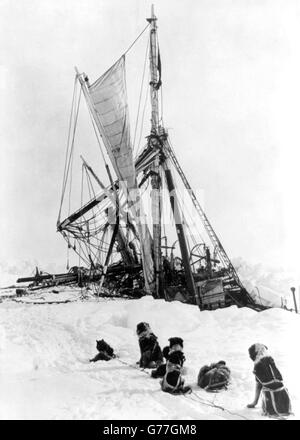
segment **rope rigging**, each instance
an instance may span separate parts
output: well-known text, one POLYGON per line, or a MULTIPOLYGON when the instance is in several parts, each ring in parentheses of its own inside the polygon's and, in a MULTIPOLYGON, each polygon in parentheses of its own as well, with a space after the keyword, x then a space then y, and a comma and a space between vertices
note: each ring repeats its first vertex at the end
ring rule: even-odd
MULTIPOLYGON (((136 120, 134 133, 133 144, 133 148, 135 148, 136 137, 137 131, 138 121, 139 119, 141 102, 145 76, 146 66, 149 49, 149 38, 146 50, 144 63, 143 70, 141 85, 140 89, 139 100, 138 104, 136 120)), ((142 131, 142 126, 141 129, 142 131)))
MULTIPOLYGON (((150 89, 151 88, 147 87, 147 92, 145 95, 144 108, 143 106, 142 119, 141 123, 140 134, 138 144, 136 150, 136 158, 138 155, 141 151, 141 142, 143 131, 144 122, 145 116, 146 107, 150 96, 150 89)), ((150 71, 148 74, 148 81, 146 82, 149 82, 150 75, 150 71)))
POLYGON ((126 50, 123 54, 124 57, 131 49, 143 34, 147 29, 149 26, 149 22, 136 38, 126 50))
POLYGON ((80 91, 78 100, 77 98, 77 78, 75 78, 73 93, 71 112, 70 116, 69 125, 67 144, 64 171, 63 179, 61 200, 60 205, 58 219, 58 223, 60 220, 61 212, 66 188, 70 169, 70 165, 72 162, 74 148, 74 144, 77 124, 81 97, 81 88, 80 91), (72 133, 72 141, 71 138, 71 131, 72 133))

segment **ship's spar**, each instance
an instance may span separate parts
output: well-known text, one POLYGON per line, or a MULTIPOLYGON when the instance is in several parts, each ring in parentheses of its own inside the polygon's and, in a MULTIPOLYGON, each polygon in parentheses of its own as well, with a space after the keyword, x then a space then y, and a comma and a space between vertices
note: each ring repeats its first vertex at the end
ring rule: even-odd
MULTIPOLYGON (((109 184, 104 184, 86 160, 82 157, 83 168, 91 189, 93 180, 99 189, 91 191, 91 198, 77 210, 62 220, 60 211, 57 228, 68 242, 68 246, 80 254, 87 267, 73 271, 74 276, 80 274, 80 283, 95 283, 99 295, 104 291, 121 292, 129 289, 152 294, 155 298, 176 299, 199 305, 200 309, 223 307, 233 304, 259 309, 242 284, 237 273, 191 187, 177 159, 160 114, 159 91, 161 87, 161 61, 157 35, 157 19, 152 5, 151 17, 147 19, 150 32, 149 42, 151 124, 146 146, 134 160, 130 134, 125 73, 125 54, 92 85, 86 74, 76 71, 76 79, 86 100, 95 132, 100 148, 104 148, 109 160, 106 160, 102 150, 102 156, 109 179, 109 184), (186 191, 211 244, 213 256, 207 243, 197 243, 191 248, 186 232, 186 220, 174 180, 174 171, 186 191), (174 246, 167 246, 167 237, 162 247, 162 235, 163 187, 167 189, 180 252, 180 267, 175 267, 174 246), (144 184, 149 180, 151 184, 151 226, 145 219, 141 194, 144 184), (113 261, 112 255, 118 255, 117 261, 113 261), (111 167, 116 177, 112 178, 111 167), (171 248, 171 257, 167 255, 171 248)), ((70 127, 70 147, 66 163, 61 206, 63 202, 67 184, 68 172, 72 160, 73 146, 78 114, 79 98, 74 103, 70 127)))

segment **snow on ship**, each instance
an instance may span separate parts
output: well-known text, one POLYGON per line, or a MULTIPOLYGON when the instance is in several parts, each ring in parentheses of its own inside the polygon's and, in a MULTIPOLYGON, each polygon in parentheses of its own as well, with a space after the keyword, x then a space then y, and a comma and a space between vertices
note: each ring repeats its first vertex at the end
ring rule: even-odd
MULTIPOLYGON (((131 295, 140 296, 146 294, 169 301, 176 300, 197 305, 202 310, 235 305, 261 309, 246 290, 189 183, 177 159, 168 134, 163 122, 162 105, 162 66, 157 33, 157 21, 153 7, 146 27, 135 42, 143 35, 145 30, 150 30, 146 52, 133 142, 131 137, 126 72, 126 60, 128 52, 134 44, 99 78, 92 84, 85 73, 76 72, 62 192, 57 228, 67 242, 68 248, 79 254, 79 265, 66 275, 68 282, 75 281, 92 287, 96 295, 131 295), (85 148, 81 146, 81 170, 80 189, 77 193, 77 209, 71 211, 71 192, 75 179, 73 175, 74 149, 82 95, 85 100, 97 150, 101 154, 91 161, 85 155, 85 148), (147 58, 150 63, 149 80, 145 81, 145 67, 147 58), (145 110, 150 112, 151 126, 145 127, 145 110), (143 112, 141 103, 143 95, 145 102, 143 112), (146 139, 143 146, 140 139, 146 139), (67 208, 67 215, 62 214, 67 208)), ((62 284, 65 279, 61 274, 62 284)))

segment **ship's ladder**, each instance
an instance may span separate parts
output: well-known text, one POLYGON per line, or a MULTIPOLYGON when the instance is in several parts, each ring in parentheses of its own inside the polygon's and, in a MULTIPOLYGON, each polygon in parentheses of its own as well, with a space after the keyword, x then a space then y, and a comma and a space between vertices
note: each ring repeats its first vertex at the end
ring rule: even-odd
POLYGON ((185 175, 176 157, 175 153, 167 139, 164 143, 164 150, 169 158, 170 158, 180 177, 191 198, 192 202, 200 217, 207 233, 213 245, 217 251, 217 255, 225 267, 229 270, 231 275, 237 283, 237 284, 241 286, 241 282, 236 271, 231 262, 213 228, 200 204, 185 175))

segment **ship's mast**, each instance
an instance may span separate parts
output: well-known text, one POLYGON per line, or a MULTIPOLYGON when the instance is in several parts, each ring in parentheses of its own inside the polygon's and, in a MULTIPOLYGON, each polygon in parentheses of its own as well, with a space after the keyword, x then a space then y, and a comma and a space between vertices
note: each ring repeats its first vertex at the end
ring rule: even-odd
POLYGON ((152 5, 151 10, 151 18, 146 19, 150 24, 150 69, 151 79, 150 83, 151 101, 151 106, 152 110, 151 115, 151 130, 152 134, 157 134, 158 126, 159 115, 158 96, 158 86, 157 88, 158 81, 157 63, 158 59, 157 52, 157 19, 154 13, 154 5, 152 5))
POLYGON ((169 191, 171 207, 176 227, 176 230, 180 248, 181 252, 182 260, 185 273, 186 283, 189 297, 193 300, 196 296, 196 290, 193 276, 190 264, 188 247, 182 217, 178 203, 178 200, 172 174, 167 159, 163 165, 168 191, 169 191))
MULTIPOLYGON (((151 181, 152 189, 151 193, 152 205, 153 241, 153 248, 156 279, 155 286, 155 296, 158 298, 163 296, 161 278, 161 196, 160 192, 161 186, 159 154, 157 154, 155 159, 151 168, 151 181)), ((158 91, 159 87, 158 80, 158 59, 157 36, 157 19, 154 13, 154 7, 152 4, 151 11, 151 18, 146 19, 150 24, 150 73, 151 79, 150 83, 151 105, 151 134, 149 137, 149 142, 153 149, 159 148, 159 140, 158 136, 159 122, 159 112, 158 91)))
POLYGON ((160 63, 157 42, 157 20, 154 13, 154 8, 152 4, 151 14, 151 18, 147 19, 150 24, 150 69, 151 79, 150 83, 151 101, 151 134, 149 138, 150 145, 157 150, 157 153, 151 169, 152 199, 153 240, 153 247, 156 276, 156 297, 164 297, 163 286, 162 259, 161 252, 161 173, 165 175, 168 190, 170 194, 170 200, 180 247, 188 290, 191 297, 195 297, 195 286, 190 265, 187 242, 178 205, 176 192, 171 171, 164 161, 164 155, 162 151, 165 147, 167 136, 163 128, 159 124, 159 106, 158 91, 160 87, 160 78, 158 78, 160 63))

